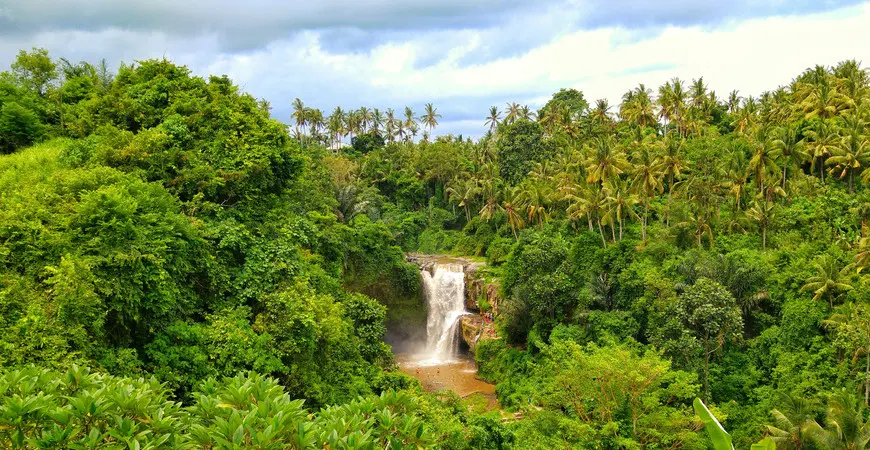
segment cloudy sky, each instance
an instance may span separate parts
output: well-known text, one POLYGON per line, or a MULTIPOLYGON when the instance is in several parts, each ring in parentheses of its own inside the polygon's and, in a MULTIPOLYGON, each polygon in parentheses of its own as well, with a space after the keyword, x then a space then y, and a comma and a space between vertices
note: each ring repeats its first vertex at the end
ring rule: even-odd
POLYGON ((95 62, 104 57, 112 64, 163 56, 190 67, 196 74, 227 74, 256 97, 270 100, 275 117, 288 122, 292 98, 299 97, 308 105, 327 110, 363 106, 401 109, 408 104, 421 113, 423 104, 432 101, 443 116, 438 133, 483 134, 488 107, 513 101, 538 107, 557 89, 568 86, 582 90, 588 99, 606 98, 616 105, 622 93, 641 82, 654 87, 675 76, 689 80, 700 76, 723 97, 733 88, 752 96, 786 83, 806 67, 854 58, 870 64, 870 2, 839 0, 423 0, 0 0, 0 67, 8 67, 19 48, 47 47, 53 56, 95 62))

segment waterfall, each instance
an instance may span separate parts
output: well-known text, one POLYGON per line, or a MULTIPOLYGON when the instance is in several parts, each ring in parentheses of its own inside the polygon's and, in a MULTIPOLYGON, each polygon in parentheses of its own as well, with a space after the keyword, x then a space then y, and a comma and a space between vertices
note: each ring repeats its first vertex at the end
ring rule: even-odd
POLYGON ((428 305, 427 324, 427 339, 423 357, 429 363, 438 364, 454 360, 458 352, 458 343, 457 329, 460 317, 466 314, 464 300, 465 290, 463 266, 456 264, 435 264, 434 275, 424 269, 422 272, 424 294, 428 305))

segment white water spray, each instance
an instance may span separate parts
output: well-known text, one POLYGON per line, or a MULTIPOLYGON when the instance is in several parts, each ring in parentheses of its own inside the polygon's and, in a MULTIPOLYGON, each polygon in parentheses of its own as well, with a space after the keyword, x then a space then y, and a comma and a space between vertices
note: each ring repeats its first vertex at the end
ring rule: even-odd
POLYGON ((422 363, 431 364, 439 364, 454 361, 458 353, 458 344, 457 329, 460 317, 466 314, 464 301, 465 289, 463 266, 456 264, 435 264, 434 276, 424 269, 422 273, 424 292, 428 306, 427 325, 427 340, 422 363))

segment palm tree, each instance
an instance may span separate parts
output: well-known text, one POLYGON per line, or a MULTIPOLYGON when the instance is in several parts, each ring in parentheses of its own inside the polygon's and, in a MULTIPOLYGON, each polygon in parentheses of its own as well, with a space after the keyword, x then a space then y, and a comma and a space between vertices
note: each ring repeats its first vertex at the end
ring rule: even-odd
POLYGON ((551 196, 551 192, 548 184, 535 179, 529 178, 522 185, 515 200, 516 204, 520 205, 526 212, 528 222, 537 221, 540 228, 543 228, 543 223, 550 218, 548 211, 551 196))
POLYGON ((597 138, 593 141, 593 153, 589 159, 586 166, 587 178, 587 183, 604 183, 610 179, 620 175, 629 165, 622 150, 616 146, 615 138, 611 135, 597 138))
POLYGON ((790 126, 781 128, 778 135, 773 141, 770 156, 776 160, 780 160, 782 165, 782 189, 786 190, 787 176, 789 166, 799 167, 808 159, 808 155, 805 149, 803 141, 799 136, 799 130, 797 126, 790 126))
POLYGON ((811 170, 818 165, 821 182, 824 182, 824 164, 826 159, 841 146, 841 139, 834 125, 826 121, 820 121, 816 129, 806 130, 805 134, 809 140, 807 145, 813 158, 811 166, 811 170))
POLYGON ((501 117, 497 107, 493 105, 490 109, 490 115, 486 118, 485 126, 489 126, 489 131, 492 132, 497 128, 500 122, 501 117))
POLYGON ((603 247, 606 248, 607 246, 602 227, 602 211, 604 210, 606 201, 606 193, 600 184, 584 184, 578 185, 576 184, 567 188, 567 192, 566 199, 571 203, 566 211, 569 218, 578 219, 585 216, 588 222, 590 231, 593 231, 593 220, 597 225, 603 247))
POLYGON ((810 435, 821 448, 831 449, 860 450, 866 449, 870 440, 870 424, 866 421, 864 411, 864 404, 853 394, 842 388, 842 390, 833 394, 829 398, 825 422, 826 426, 822 428, 818 423, 812 422, 809 431, 810 435))
POLYGON ((424 108, 425 110, 424 114, 420 117, 420 121, 428 128, 430 135, 434 128, 438 125, 438 121, 442 116, 437 113, 437 108, 434 107, 432 103, 427 103, 424 108))
POLYGON ((767 131, 764 127, 758 129, 752 141, 754 149, 753 155, 749 162, 750 169, 754 171, 758 190, 760 192, 764 191, 764 176, 765 172, 775 173, 778 169, 772 154, 772 150, 771 141, 767 139, 767 131))
POLYGON ((368 130, 369 124, 372 118, 372 113, 367 107, 363 106, 358 109, 359 127, 359 133, 366 133, 368 130))
POLYGON ((806 283, 801 288, 802 291, 808 290, 814 292, 813 300, 818 300, 826 297, 829 301, 829 305, 833 310, 833 305, 834 299, 844 292, 851 290, 852 286, 848 279, 847 268, 840 269, 836 260, 828 255, 824 255, 814 266, 816 270, 816 275, 808 278, 806 283))
POLYGON ((751 208, 747 212, 748 217, 757 222, 762 232, 763 249, 766 249, 766 242, 767 230, 774 217, 774 204, 766 199, 762 199, 760 203, 757 199, 751 208))
POLYGON ((666 137, 662 143, 663 147, 662 164, 664 174, 668 179, 668 195, 667 204, 666 225, 669 226, 672 197, 675 181, 686 168, 683 152, 683 140, 666 137))
POLYGON ((741 98, 737 90, 734 90, 729 93, 727 104, 728 102, 728 112, 732 114, 737 110, 740 104, 741 98))
POLYGON ((328 128, 332 137, 333 143, 337 148, 340 144, 341 138, 344 134, 344 127, 346 120, 344 111, 339 107, 337 106, 329 117, 328 120, 328 128))
POLYGON ((641 219, 642 233, 642 240, 645 245, 647 241, 647 229, 649 210, 649 201, 658 193, 663 193, 663 186, 661 180, 663 173, 663 169, 660 158, 659 160, 646 145, 642 145, 638 151, 636 151, 632 160, 633 174, 632 183, 636 192, 640 193, 642 198, 643 210, 643 215, 641 219))
POLYGON ((606 195, 605 200, 606 207, 618 224, 619 232, 618 234, 620 242, 623 238, 623 224, 626 216, 638 217, 633 208, 639 201, 636 195, 629 190, 626 182, 617 177, 610 180, 606 183, 605 188, 606 195))
POLYGON ((320 109, 314 108, 310 108, 307 112, 308 120, 310 127, 311 132, 310 135, 320 141, 321 134, 321 130, 325 128, 326 124, 323 113, 320 109))
POLYGON ((694 229, 694 235, 695 235, 698 247, 702 247, 702 236, 707 235, 710 241, 712 248, 714 239, 713 233, 709 221, 708 215, 705 211, 691 211, 687 221, 679 223, 679 226, 688 227, 694 229))
POLYGON ((518 241, 517 229, 522 229, 524 222, 522 216, 519 211, 521 202, 520 190, 519 186, 516 187, 508 187, 505 193, 505 199, 503 204, 503 208, 507 216, 507 219, 516 240, 518 241))
POLYGON ((458 206, 463 207, 466 213, 467 222, 471 222, 471 212, 470 205, 479 192, 479 187, 476 179, 470 178, 464 178, 464 181, 459 181, 458 179, 454 179, 454 183, 446 190, 450 199, 454 201, 458 201, 458 206))
POLYGON ((374 108, 372 115, 371 128, 374 133, 380 136, 381 134, 381 129, 383 125, 383 114, 378 108, 374 108))
POLYGON ((395 138, 396 123, 396 119, 394 110, 392 108, 388 108, 385 117, 385 129, 388 141, 393 143, 395 138))
POLYGON ((845 128, 846 134, 841 138, 840 145, 834 149, 832 156, 825 161, 827 165, 832 166, 831 171, 832 176, 839 172, 839 179, 848 178, 848 184, 850 193, 854 193, 854 175, 861 170, 868 158, 868 141, 867 137, 864 133, 866 126, 859 116, 855 115, 845 120, 846 126, 845 128))
POLYGON ((771 410, 771 414, 774 419, 774 425, 767 425, 768 432, 776 444, 776 449, 791 449, 800 450, 810 441, 811 437, 810 431, 817 406, 815 401, 805 396, 779 393, 778 398, 779 408, 771 410))
POLYGON ((519 114, 519 118, 523 120, 528 120, 530 121, 535 119, 535 114, 530 108, 528 105, 523 105, 520 109, 519 114))
POLYGON ((725 175, 725 179, 722 185, 725 188, 734 196, 736 212, 741 210, 741 203, 748 180, 750 170, 744 149, 745 145, 744 141, 740 139, 734 139, 729 143, 730 150, 726 165, 723 171, 725 175))
POLYGON ((805 119, 809 120, 817 117, 823 119, 829 119, 838 116, 846 107, 848 99, 837 91, 828 81, 822 83, 806 86, 806 98, 800 103, 805 113, 805 119))
POLYGON ((520 106, 515 102, 507 103, 507 114, 504 119, 505 123, 509 124, 515 122, 520 116, 520 106))
MULTIPOLYGON (((413 111, 410 107, 406 106, 404 110, 404 115, 405 119, 404 124, 406 130, 411 133, 416 133, 417 123, 415 119, 415 115, 413 111)), ((406 138, 409 136, 406 134, 406 138)))
POLYGON ((307 123, 306 109, 303 102, 299 98, 295 98, 292 104, 293 112, 291 117, 295 122, 297 134, 301 133, 300 132, 300 128, 304 129, 307 123))

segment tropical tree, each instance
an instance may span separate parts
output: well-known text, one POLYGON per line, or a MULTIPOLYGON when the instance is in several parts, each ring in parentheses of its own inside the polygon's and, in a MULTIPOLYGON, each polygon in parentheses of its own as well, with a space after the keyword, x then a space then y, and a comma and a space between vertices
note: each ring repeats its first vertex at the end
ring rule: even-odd
POLYGON ((841 137, 839 135, 836 128, 831 122, 825 121, 818 121, 816 127, 806 130, 805 134, 808 140, 807 146, 812 158, 811 170, 818 168, 821 181, 824 182, 824 167, 826 159, 842 145, 841 137))
POLYGON ((307 119, 306 108, 300 98, 295 98, 292 104, 293 112, 291 117, 294 121, 296 126, 296 130, 297 134, 304 133, 305 128, 307 124, 307 119))
POLYGON ((787 181, 788 171, 790 167, 799 167, 810 158, 805 149, 804 143, 800 136, 800 129, 796 126, 789 126, 780 128, 776 136, 772 142, 772 148, 770 152, 771 157, 779 161, 782 166, 782 189, 785 190, 787 181))
POLYGON ((766 426, 768 432, 778 449, 799 450, 811 442, 811 435, 810 431, 818 405, 814 400, 803 395, 791 394, 780 392, 777 398, 779 407, 771 411, 775 424, 766 426))
POLYGON ((489 115, 486 120, 485 125, 489 127, 489 131, 492 132, 497 128, 500 122, 501 118, 500 112, 496 106, 491 106, 489 115))
POLYGON ((627 183, 619 178, 611 178, 604 186, 606 195, 605 200, 605 206, 609 213, 617 223, 618 227, 618 239, 623 240, 623 222, 628 217, 638 217, 633 207, 639 202, 637 195, 631 192, 627 183))
POLYGON ((853 287, 849 280, 849 274, 847 268, 840 268, 838 263, 835 259, 828 255, 824 255, 813 265, 816 271, 815 275, 807 279, 807 281, 801 288, 802 291, 813 291, 813 300, 818 300, 826 297, 832 310, 834 301, 843 293, 852 289, 853 287))
POLYGON ((756 200, 751 208, 746 213, 748 217, 757 222, 762 234, 762 248, 766 250, 767 232, 768 228, 774 217, 775 205, 765 198, 762 198, 760 202, 756 200))
POLYGON ((592 153, 587 161, 586 170, 588 183, 605 183, 609 180, 618 176, 628 169, 629 165, 622 149, 617 146, 615 139, 612 135, 594 138, 592 145, 592 153))
POLYGON ((840 145, 833 150, 832 155, 826 160, 826 164, 831 167, 831 175, 838 175, 839 179, 847 178, 850 193, 854 193, 854 175, 863 169, 868 159, 868 144, 870 144, 866 134, 866 124, 856 115, 846 119, 845 134, 841 137, 840 145))
POLYGON ((438 124, 438 120, 443 116, 437 113, 437 108, 434 107, 432 103, 426 103, 424 110, 424 114, 420 117, 420 121, 428 128, 430 134, 438 124))
POLYGON ((657 193, 663 193, 662 177, 663 175, 663 165, 660 159, 655 155, 650 147, 646 145, 642 145, 633 155, 631 163, 633 168, 632 181, 632 185, 635 191, 640 194, 643 207, 643 214, 641 218, 642 241, 645 245, 647 241, 647 231, 650 199, 654 198, 657 193))
POLYGON ((864 404, 853 394, 844 388, 829 397, 828 402, 824 428, 817 423, 812 423, 809 429, 812 439, 822 448, 828 449, 861 450, 866 449, 870 440, 870 424, 865 417, 864 404))

